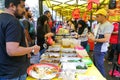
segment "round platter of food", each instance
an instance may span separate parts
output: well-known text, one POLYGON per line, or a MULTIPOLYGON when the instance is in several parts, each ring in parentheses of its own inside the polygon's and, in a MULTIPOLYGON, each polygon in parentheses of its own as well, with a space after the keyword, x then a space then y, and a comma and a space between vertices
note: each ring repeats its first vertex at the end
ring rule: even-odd
POLYGON ((34 78, 39 79, 51 79, 57 76, 57 75, 59 71, 59 70, 58 66, 56 66, 52 64, 33 64, 35 65, 31 65, 27 70, 28 75, 34 78))

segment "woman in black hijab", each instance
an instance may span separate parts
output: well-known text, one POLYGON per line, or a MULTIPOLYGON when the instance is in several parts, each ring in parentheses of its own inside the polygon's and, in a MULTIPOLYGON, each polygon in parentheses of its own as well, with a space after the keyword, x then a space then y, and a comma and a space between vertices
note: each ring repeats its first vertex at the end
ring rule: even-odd
POLYGON ((87 43, 88 39, 87 37, 88 29, 86 22, 82 20, 79 20, 77 24, 78 29, 77 27, 78 39, 82 40, 81 41, 81 45, 86 49, 87 44, 88 42, 87 43))

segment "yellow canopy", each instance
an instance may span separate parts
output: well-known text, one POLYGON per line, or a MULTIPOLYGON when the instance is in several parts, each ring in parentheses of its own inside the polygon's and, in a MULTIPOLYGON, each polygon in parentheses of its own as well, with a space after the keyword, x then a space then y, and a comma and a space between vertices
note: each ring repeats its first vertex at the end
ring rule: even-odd
MULTIPOLYGON (((60 14, 61 15, 65 17, 69 17, 70 18, 72 14, 72 12, 75 8, 79 8, 80 9, 80 13, 81 15, 85 12, 87 11, 87 0, 44 0, 43 3, 53 10, 60 14)), ((107 8, 109 0, 100 0, 100 4, 99 5, 95 4, 93 4, 93 9, 92 10, 93 12, 100 8, 107 8)), ((89 11, 88 12, 89 14, 89 11)))

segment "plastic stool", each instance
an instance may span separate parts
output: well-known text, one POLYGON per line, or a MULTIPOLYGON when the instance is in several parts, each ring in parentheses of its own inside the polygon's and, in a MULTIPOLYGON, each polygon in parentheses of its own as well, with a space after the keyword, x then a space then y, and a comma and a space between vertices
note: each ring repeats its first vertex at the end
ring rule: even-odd
MULTIPOLYGON (((113 64, 112 75, 110 76, 113 76, 115 70, 119 70, 120 68, 120 64, 119 66, 118 62, 116 62, 113 64)), ((117 78, 120 80, 120 76, 117 78)))

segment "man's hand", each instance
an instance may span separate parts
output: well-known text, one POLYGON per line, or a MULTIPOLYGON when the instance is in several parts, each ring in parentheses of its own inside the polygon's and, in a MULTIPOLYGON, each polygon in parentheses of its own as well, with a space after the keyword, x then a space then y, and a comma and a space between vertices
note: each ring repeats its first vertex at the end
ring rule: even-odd
MULTIPOLYGON (((36 54, 39 53, 40 47, 41 46, 35 45, 34 46, 30 48, 32 48, 32 53, 36 54)), ((28 58, 31 58, 31 54, 29 53, 27 54, 28 58)))
POLYGON ((36 45, 35 44, 32 48, 32 52, 35 54, 37 54, 40 50, 40 46, 36 45))

